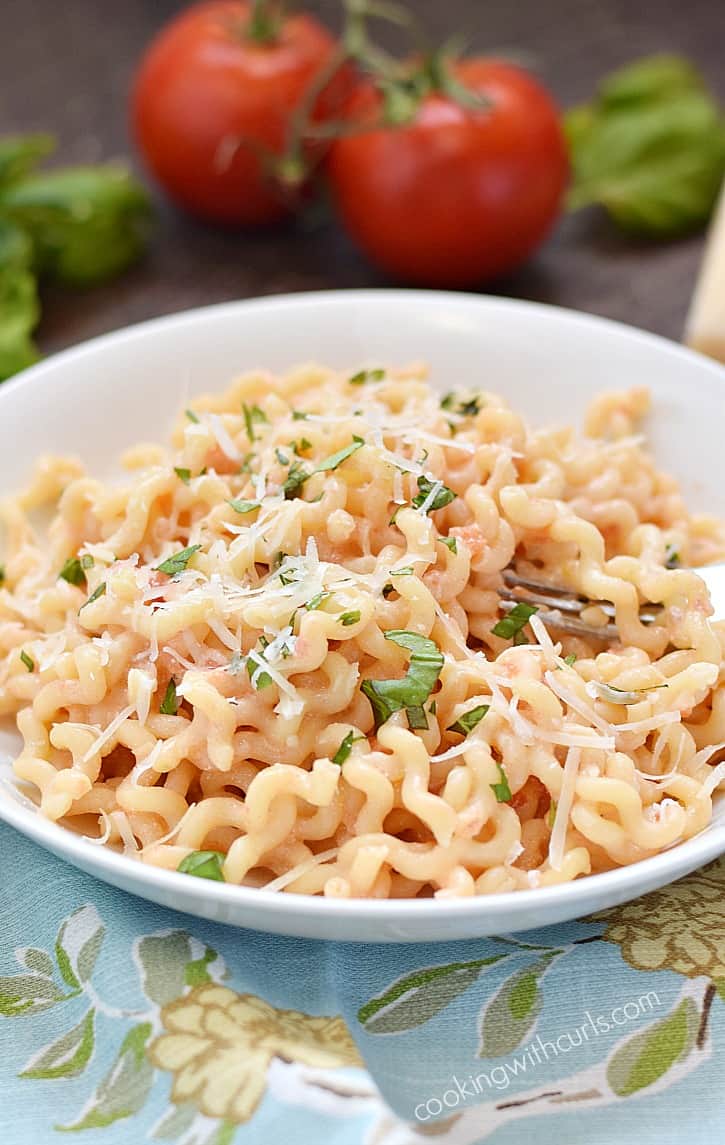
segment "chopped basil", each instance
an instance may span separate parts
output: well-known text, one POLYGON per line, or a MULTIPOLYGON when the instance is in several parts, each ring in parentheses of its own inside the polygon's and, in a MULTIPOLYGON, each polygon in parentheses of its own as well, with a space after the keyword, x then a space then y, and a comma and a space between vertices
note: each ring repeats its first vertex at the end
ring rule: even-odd
POLYGON ((457 545, 457 538, 449 536, 447 537, 440 537, 438 538, 455 556, 458 552, 457 545))
POLYGON ((83 570, 88 570, 94 567, 95 562, 93 556, 89 554, 84 554, 81 558, 81 566, 83 570))
POLYGON ((6 578, 6 570, 4 565, 0 565, 0 586, 4 585, 6 578))
POLYGON ((190 409, 186 409, 185 413, 188 420, 194 424, 199 424, 199 418, 195 412, 190 409))
POLYGON ((390 576, 403 576, 414 575, 414 570, 412 566, 407 566, 398 570, 394 569, 390 570, 390 576))
POLYGON ((482 407, 480 395, 475 395, 471 398, 459 400, 455 392, 448 392, 441 401, 441 408, 450 412, 454 412, 463 417, 472 417, 478 414, 482 407))
POLYGON ((28 672, 33 672, 35 668, 35 662, 24 649, 20 654, 20 659, 23 664, 26 668, 28 672))
POLYGON ((290 463, 290 459, 283 453, 279 447, 275 447, 275 454, 280 465, 287 467, 290 463))
POLYGON ((279 578, 283 586, 288 586, 291 584, 298 583, 301 578, 299 574, 299 570, 293 568, 291 569, 283 570, 279 572, 279 578))
POLYGON ((306 412, 298 410, 292 410, 292 419, 296 421, 301 420, 307 420, 309 416, 306 412))
POLYGON ((361 690, 371 703, 376 731, 394 712, 404 709, 413 709, 413 721, 420 719, 416 709, 420 709, 428 699, 439 678, 444 662, 443 654, 433 641, 417 633, 401 630, 394 630, 384 633, 385 638, 410 651, 411 655, 407 673, 404 678, 391 680, 363 680, 361 690))
POLYGON ((174 466, 174 472, 185 485, 190 485, 191 475, 191 470, 188 468, 174 466))
POLYGON ((390 527, 396 523, 397 516, 401 509, 404 508, 404 505, 397 505, 388 523, 390 527))
POLYGON ((59 574, 59 579, 63 579, 70 584, 76 586, 84 586, 86 583, 86 577, 80 560, 77 556, 66 560, 59 574))
POLYGON ((665 552, 665 567, 671 570, 680 566, 681 557, 679 553, 673 544, 667 544, 665 552))
POLYGON ((187 855, 178 865, 177 870, 182 873, 216 881, 224 882, 222 866, 225 857, 222 852, 212 851, 194 851, 187 855))
POLYGON ((161 714, 168 715, 176 715, 179 707, 176 688, 176 680, 172 677, 169 681, 162 701, 159 710, 161 714))
POLYGON ((256 501, 230 500, 226 503, 228 503, 233 510, 240 515, 244 515, 252 512, 260 508, 260 502, 256 501))
POLYGON ((332 762, 340 766, 349 758, 352 750, 352 745, 355 739, 353 731, 351 729, 342 740, 336 752, 332 758, 332 762))
POLYGON ((299 455, 312 449, 312 443, 307 438, 303 437, 300 439, 289 442, 289 446, 295 454, 299 455))
POLYGON ((553 831, 557 808, 557 801, 552 798, 550 801, 550 805, 548 810, 546 819, 549 829, 553 831))
POLYGON ((396 591, 394 587, 391 583, 388 583, 383 586, 382 591, 382 597, 386 600, 396 591))
POLYGON ((411 706, 406 708, 406 713, 408 724, 410 730, 428 730, 428 723, 424 708, 421 706, 411 706))
POLYGON ((353 441, 348 445, 325 459, 315 468, 314 472, 316 473, 334 470, 343 462, 347 459, 365 444, 364 439, 353 434, 353 441))
POLYGON ((83 610, 88 605, 93 603, 106 594, 106 582, 101 582, 80 608, 79 612, 83 610))
POLYGON ((285 499, 292 499, 298 496, 302 486, 311 474, 305 469, 298 462, 294 462, 289 468, 287 477, 282 487, 285 499))
POLYGON ((564 658, 564 662, 567 666, 572 667, 577 659, 576 654, 569 654, 564 658))
POLYGON ((197 544, 183 549, 177 553, 168 558, 158 566, 156 566, 156 570, 171 576, 177 575, 186 569, 191 558, 202 546, 197 544))
POLYGON ((362 369, 348 379, 348 383, 352 385, 362 385, 369 381, 381 381, 385 376, 385 369, 379 368, 373 369, 362 369))
POLYGON ((361 615, 359 610, 342 613, 337 619, 344 626, 351 626, 359 622, 361 615))
POLYGON ((415 508, 420 508, 427 500, 434 488, 439 487, 437 493, 427 509, 427 513, 443 508, 456 498, 456 494, 449 487, 434 479, 432 480, 424 475, 420 475, 417 480, 417 484, 419 491, 413 498, 412 503, 415 508))
POLYGON ((506 774, 501 764, 497 764, 499 775, 499 782, 495 784, 490 785, 498 802, 508 802, 512 797, 512 793, 510 789, 506 774))
POLYGON ((437 705, 435 700, 432 700, 429 706, 429 711, 431 715, 435 715, 437 711, 437 705))
POLYGON ((310 611, 319 609, 325 600, 332 595, 329 591, 325 591, 323 590, 315 595, 306 603, 305 608, 310 611))
POLYGON ((261 691, 269 686, 273 683, 271 676, 266 672, 262 670, 258 671, 261 667, 259 661, 264 661, 264 652, 268 646, 269 642, 266 636, 262 635, 259 642, 261 647, 261 653, 252 653, 246 657, 246 664, 247 670, 250 680, 257 691, 261 691))
POLYGON ((246 403, 242 403, 242 410, 244 419, 246 434, 251 444, 257 439, 253 428, 255 423, 262 423, 269 424, 267 416, 261 408, 255 404, 250 407, 246 403))
POLYGON ((516 638, 523 634, 523 630, 526 626, 531 616, 538 612, 538 608, 523 602, 518 602, 514 608, 491 629, 492 634, 504 639, 514 639, 515 644, 519 642, 516 638))
POLYGON ((251 463, 257 455, 253 452, 249 452, 243 460, 240 466, 239 473, 242 474, 251 472, 251 463))
POLYGON ((489 710, 490 705, 485 704, 477 706, 464 713, 461 717, 450 726, 447 730, 466 736, 472 732, 486 715, 489 710))
POLYGON ((641 702, 642 696, 646 692, 668 687, 666 683, 630 690, 621 689, 609 684, 594 680, 589 683, 588 687, 601 699, 614 704, 623 705, 629 705, 641 702))

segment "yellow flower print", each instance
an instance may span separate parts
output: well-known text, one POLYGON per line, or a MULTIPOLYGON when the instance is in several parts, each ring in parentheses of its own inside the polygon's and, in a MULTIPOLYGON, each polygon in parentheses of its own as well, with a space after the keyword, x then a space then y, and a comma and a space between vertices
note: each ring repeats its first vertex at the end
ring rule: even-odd
POLYGON ((592 917, 609 922, 602 939, 620 945, 623 958, 634 968, 647 971, 669 969, 691 978, 705 975, 715 980, 725 978, 725 862, 719 860, 682 881, 648 894, 644 898, 592 917))
POLYGON ((241 995, 226 987, 211 983, 197 987, 187 995, 165 1006, 160 1013, 166 1030, 149 1047, 148 1056, 154 1064, 174 1075, 172 1098, 175 1103, 192 1102, 207 1116, 241 1123, 251 1119, 265 1091, 267 1071, 273 1056, 321 1069, 362 1064, 346 1024, 341 1017, 314 1017, 295 1011, 279 1010, 255 995, 241 995))

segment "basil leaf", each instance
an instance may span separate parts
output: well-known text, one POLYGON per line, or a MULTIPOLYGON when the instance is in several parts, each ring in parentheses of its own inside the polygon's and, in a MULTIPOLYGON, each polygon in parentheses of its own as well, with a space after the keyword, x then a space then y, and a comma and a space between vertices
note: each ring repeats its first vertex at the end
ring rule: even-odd
POLYGON ((318 464, 314 471, 316 473, 334 470, 343 462, 351 456, 365 444, 363 439, 354 435, 351 444, 341 449, 318 464))
POLYGON ((577 659, 576 654, 569 654, 564 658, 564 662, 567 666, 572 667, 577 659))
POLYGON ((363 680, 361 690, 371 703, 376 731, 395 711, 414 708, 414 720, 418 718, 415 708, 421 708, 428 699, 440 675, 444 661, 443 654, 433 641, 416 633, 403 630, 394 630, 384 633, 385 638, 410 651, 411 655, 407 673, 404 678, 391 680, 363 680))
POLYGON ((673 57, 655 57, 638 61, 604 80, 592 104, 572 110, 566 119, 574 177, 568 203, 572 210, 594 203, 601 203, 615 222, 624 229, 665 238, 673 238, 706 224, 714 206, 725 171, 725 120, 716 102, 708 94, 699 75, 687 62, 673 57))
POLYGON ((385 376, 385 369, 379 368, 373 369, 362 369, 348 379, 348 383, 352 385, 362 385, 369 381, 381 381, 385 376))
POLYGON ((495 784, 490 785, 498 802, 507 802, 511 800, 512 796, 507 777, 501 764, 497 764, 499 775, 499 782, 495 784))
POLYGON ((228 503, 234 511, 241 515, 245 515, 254 511, 260 508, 260 501, 229 500, 228 503))
POLYGON ((338 620, 344 627, 351 626, 359 622, 361 615, 359 609, 354 611, 346 612, 338 616, 338 620))
POLYGON ((191 558, 202 547, 199 543, 181 550, 164 561, 158 566, 156 566, 156 570, 171 576, 177 575, 186 569, 191 558))
POLYGON ((351 753, 354 740, 354 734, 351 729, 345 736, 341 742, 339 747, 332 758, 333 763, 341 766, 349 757, 351 753))
POLYGON ((35 667, 35 662, 24 649, 20 654, 20 659, 23 664, 26 668, 28 672, 33 672, 35 667))
POLYGON ((257 405, 248 406, 246 403, 242 403, 242 409, 247 437, 252 444, 257 439, 253 428, 255 423, 262 423, 269 424, 267 416, 261 408, 257 405))
POLYGON ((537 612, 539 608, 519 601, 514 608, 491 629, 492 634, 504 639, 516 639, 523 631, 531 616, 537 612))
POLYGON ((458 496, 444 484, 436 480, 432 480, 424 475, 420 475, 417 480, 417 484, 419 491, 412 500, 412 505, 416 508, 420 508, 425 502, 435 487, 440 486, 433 500, 425 512, 429 513, 447 505, 458 496))
POLYGON ((438 539, 456 556, 458 551, 457 544, 457 538, 449 536, 447 537, 439 537, 438 539))
POLYGON ((556 814, 558 804, 557 801, 551 798, 549 807, 546 818, 547 824, 550 830, 553 830, 556 814))
POLYGON ((292 419, 297 421, 298 420, 307 420, 309 416, 306 412, 299 410, 292 410, 292 419))
POLYGON ((191 472, 189 468, 178 467, 174 467, 174 472, 184 484, 188 486, 190 484, 191 472))
POLYGON ((172 677, 169 681, 162 701, 159 710, 161 714, 168 715, 176 715, 179 707, 176 688, 176 680, 172 677))
POLYGON ((191 409, 186 409, 185 414, 189 421, 194 424, 199 424, 200 420, 197 414, 191 409))
POLYGON ((422 706, 411 706, 406 708, 406 714, 408 725, 410 730, 428 730, 429 726, 425 711, 422 706))
POLYGON ((4 586, 6 579, 6 570, 4 565, 0 565, 0 586, 4 586))
POLYGON ((77 557, 67 559, 61 569, 59 575, 59 579, 63 579, 74 586, 82 586, 86 584, 86 577, 80 559, 77 557))
POLYGON ((480 705, 471 709, 465 713, 446 730, 456 732, 464 736, 470 734, 485 716, 489 710, 490 705, 480 705))
POLYGON ((665 567, 670 570, 679 567, 681 562, 680 554, 679 553, 673 544, 667 544, 665 552, 665 567))
POLYGON ((304 483, 312 474, 297 462, 294 462, 289 468, 287 477, 282 486, 285 499, 292 499, 298 495, 304 483))
POLYGON ((86 286, 114 276, 135 261, 145 246, 150 218, 150 199, 142 185, 122 166, 111 163, 98 166, 78 166, 31 174, 0 191, 0 209, 3 215, 25 230, 33 242, 35 270, 67 284, 86 286))
POLYGON ((246 658, 246 666, 249 678, 255 690, 260 691, 270 686, 273 682, 271 676, 266 672, 261 670, 261 662, 265 661, 263 653, 268 643, 265 637, 260 637, 260 643, 262 646, 262 652, 250 654, 246 658))
POLYGON ((185 857, 179 864, 177 868, 179 872, 216 881, 225 882, 222 871, 222 864, 225 857, 223 853, 215 851, 194 851, 185 857))
POLYGON ((101 598, 106 592, 106 582, 101 582, 80 608, 79 612, 83 610, 87 606, 101 598))
POLYGON ((275 453, 278 463, 282 466, 287 467, 290 463, 290 459, 283 453, 279 447, 275 447, 275 453))
POLYGON ((322 590, 307 602, 305 606, 306 610, 315 610, 319 609, 324 601, 332 595, 331 592, 322 590))
POLYGON ((93 556, 89 554, 84 554, 81 558, 81 566, 83 570, 88 570, 94 567, 95 562, 93 556))

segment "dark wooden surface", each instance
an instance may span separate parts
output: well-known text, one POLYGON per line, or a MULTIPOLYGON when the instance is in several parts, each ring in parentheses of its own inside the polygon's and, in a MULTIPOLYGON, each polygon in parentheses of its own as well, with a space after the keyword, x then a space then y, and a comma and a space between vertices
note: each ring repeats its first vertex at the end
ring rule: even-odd
MULTIPOLYGON (((50 129, 60 137, 59 159, 85 161, 134 154, 126 126, 127 90, 135 62, 154 31, 182 4, 165 0, 2 0, 0 28, 0 133, 50 129)), ((263 294, 324 288, 387 285, 387 281, 361 259, 331 221, 313 229, 299 225, 259 234, 225 234, 183 216, 159 200, 159 220, 146 261, 115 282, 89 293, 47 292, 39 337, 45 353, 128 323, 196 305, 263 294)), ((440 38, 462 29, 475 49, 507 51, 532 65, 564 106, 588 98, 599 75, 637 55, 666 49, 690 55, 725 100, 725 0, 493 0, 412 0, 411 5, 440 38)), ((595 211, 562 220, 555 235, 524 270, 487 286, 489 291, 556 303, 618 318, 678 339, 703 246, 699 237, 664 246, 621 238, 595 211)), ((306 5, 334 23, 337 7, 334 0, 314 0, 306 5)))

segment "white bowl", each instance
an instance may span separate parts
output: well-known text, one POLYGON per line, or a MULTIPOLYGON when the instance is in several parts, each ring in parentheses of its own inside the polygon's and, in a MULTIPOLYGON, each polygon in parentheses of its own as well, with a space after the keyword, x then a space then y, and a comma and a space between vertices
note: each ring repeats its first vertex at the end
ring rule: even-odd
MULTIPOLYGON (((134 441, 163 438, 178 406, 189 396, 222 387, 240 372, 258 365, 278 370, 310 359, 340 367, 427 360, 435 386, 474 385, 500 392, 533 423, 579 421, 589 399, 603 389, 645 384, 652 388, 657 404, 648 430, 658 460, 679 478, 693 506, 725 514, 722 446, 725 370, 702 357, 659 338, 618 324, 555 308, 502 299, 444 293, 389 290, 305 294, 215 306, 148 322, 94 340, 39 364, 0 389, 0 491, 12 490, 25 480, 34 456, 46 451, 79 453, 95 473, 108 473, 112 458, 134 441)), ((364 941, 412 941, 443 940, 507 933, 571 919, 622 902, 677 879, 725 851, 725 815, 721 809, 714 823, 697 837, 647 861, 559 886, 455 901, 337 901, 230 886, 150 867, 89 843, 16 802, 4 783, 0 791, 0 816, 24 834, 76 866, 116 886, 168 907, 230 924, 297 936, 364 941)), ((19 742, 13 732, 0 732, 0 751, 11 755, 19 742)))

